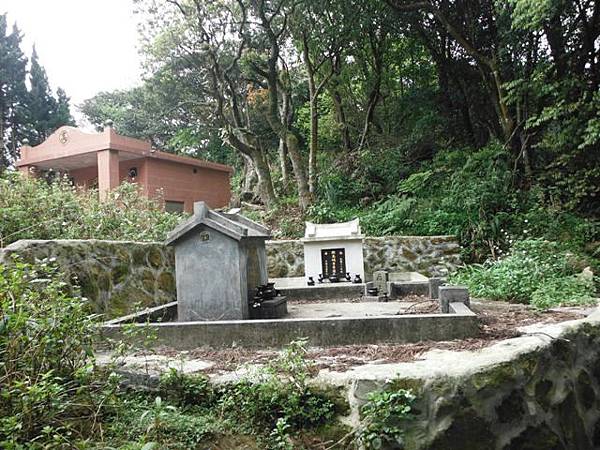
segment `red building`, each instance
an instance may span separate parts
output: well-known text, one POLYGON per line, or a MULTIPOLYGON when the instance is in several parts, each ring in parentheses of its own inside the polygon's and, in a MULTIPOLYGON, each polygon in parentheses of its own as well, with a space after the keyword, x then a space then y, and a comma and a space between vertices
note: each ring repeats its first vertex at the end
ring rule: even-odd
POLYGON ((193 202, 203 201, 213 208, 226 206, 229 202, 231 194, 230 185, 230 176, 233 170, 230 166, 172 154, 152 149, 149 142, 118 135, 110 126, 100 133, 87 133, 73 127, 65 127, 58 128, 45 142, 35 147, 25 146, 21 147, 21 158, 16 164, 19 171, 29 176, 33 176, 42 171, 51 169, 69 174, 76 185, 88 188, 97 187, 102 198, 106 197, 106 193, 124 181, 134 182, 139 185, 143 194, 149 197, 163 199, 167 210, 193 212, 193 202))

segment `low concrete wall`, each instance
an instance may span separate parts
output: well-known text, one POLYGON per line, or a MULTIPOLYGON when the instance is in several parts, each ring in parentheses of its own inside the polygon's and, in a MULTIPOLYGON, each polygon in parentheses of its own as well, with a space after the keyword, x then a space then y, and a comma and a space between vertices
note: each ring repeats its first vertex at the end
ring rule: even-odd
MULTIPOLYGON (((403 445, 404 450, 474 450, 487 449, 510 450, 584 450, 600 448, 600 311, 596 311, 586 319, 545 326, 527 327, 524 336, 503 341, 482 350, 460 352, 433 350, 414 362, 393 364, 370 364, 356 367, 345 372, 320 372, 317 383, 346 389, 352 412, 348 420, 356 428, 360 423, 360 409, 371 393, 383 390, 410 389, 416 397, 412 412, 415 418, 401 421, 404 432, 403 445)), ((390 444, 382 448, 399 448, 390 444)))
MULTIPOLYGON (((365 281, 371 281, 373 271, 382 270, 393 272, 419 272, 429 276, 442 276, 453 270, 461 264, 460 253, 460 247, 456 238, 452 236, 387 236, 383 237, 368 237, 364 239, 363 254, 365 266, 365 281)), ((267 241, 267 251, 269 266, 269 276, 275 278, 304 276, 304 253, 302 241, 297 240, 267 241)))
POLYGON ((365 285, 361 283, 359 284, 334 284, 326 283, 321 285, 317 283, 315 286, 293 287, 283 288, 279 289, 280 293, 289 300, 316 300, 339 299, 360 299, 364 294, 365 285))
MULTIPOLYGON (((430 340, 449 340, 476 336, 478 332, 477 316, 462 304, 457 304, 450 314, 433 314, 355 318, 295 319, 253 320, 203 322, 182 322, 139 324, 133 326, 146 327, 152 335, 156 335, 153 346, 166 346, 181 350, 188 350, 207 345, 213 347, 227 347, 236 346, 252 348, 280 347, 300 338, 308 338, 311 346, 327 346, 357 344, 400 343, 416 342, 430 340)), ((101 330, 103 338, 123 339, 122 325, 114 324, 104 324, 101 330)))

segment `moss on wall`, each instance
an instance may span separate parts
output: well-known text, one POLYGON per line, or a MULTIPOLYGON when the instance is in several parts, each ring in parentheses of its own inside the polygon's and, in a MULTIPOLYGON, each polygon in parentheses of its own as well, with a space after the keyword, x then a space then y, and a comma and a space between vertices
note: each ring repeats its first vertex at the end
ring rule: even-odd
MULTIPOLYGON (((398 236, 387 236, 383 237, 368 237, 364 239, 363 253, 366 279, 370 281, 373 271, 384 270, 394 272, 413 271, 420 272, 428 276, 437 276, 444 275, 461 263, 460 254, 460 247, 456 238, 452 236, 416 236, 412 237, 398 236)), ((302 242, 298 240, 267 241, 268 268, 270 277, 304 277, 304 251, 302 242)))
POLYGON ((600 311, 591 317, 572 324, 563 324, 541 331, 537 337, 525 336, 476 352, 447 352, 442 361, 452 361, 450 366, 437 365, 434 373, 429 377, 422 364, 434 366, 435 356, 428 362, 403 364, 395 379, 380 382, 369 376, 354 381, 354 387, 349 392, 350 400, 359 408, 369 392, 380 389, 411 389, 417 398, 413 406, 414 419, 405 423, 404 450, 472 450, 486 449, 509 450, 584 450, 600 448, 600 311), (448 375, 442 375, 438 369, 444 367, 448 375), (550 333, 560 336, 551 340, 550 333), (557 333, 558 326, 563 332, 557 333))
POLYGON ((80 286, 82 295, 89 299, 94 312, 104 314, 108 320, 147 307, 156 306, 176 300, 176 293, 174 273, 174 259, 172 250, 158 243, 149 243, 91 240, 56 240, 54 241, 19 241, 5 248, 0 255, 0 259, 11 261, 11 255, 17 255, 30 262, 47 258, 55 260, 56 264, 64 271, 72 283, 80 286))

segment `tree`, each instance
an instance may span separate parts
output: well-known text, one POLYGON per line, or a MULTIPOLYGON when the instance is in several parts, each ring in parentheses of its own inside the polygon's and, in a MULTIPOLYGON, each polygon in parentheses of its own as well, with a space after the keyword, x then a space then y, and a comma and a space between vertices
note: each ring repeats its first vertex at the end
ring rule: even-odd
POLYGON ((314 195, 316 190, 317 168, 317 158, 319 150, 319 122, 318 101, 321 94, 334 73, 335 61, 341 53, 344 42, 345 34, 335 19, 336 13, 335 2, 327 2, 324 8, 322 2, 308 0, 301 4, 303 10, 294 16, 292 26, 292 32, 300 47, 308 84, 308 97, 310 113, 310 135, 308 165, 308 180, 310 193, 314 195))
POLYGON ((56 94, 56 108, 54 112, 51 125, 53 129, 57 128, 64 125, 74 126, 75 122, 71 114, 70 109, 70 99, 62 88, 58 87, 56 94))
POLYGON ((0 138, 1 142, 0 155, 0 171, 9 166, 18 156, 18 150, 22 139, 25 135, 25 118, 24 113, 27 101, 27 92, 25 83, 27 59, 20 48, 21 34, 15 23, 11 33, 7 34, 7 18, 5 14, 0 16, 0 138))
MULTIPOLYGON (((290 157, 297 184, 299 203, 302 209, 306 209, 312 202, 312 196, 310 192, 303 160, 300 152, 298 136, 292 128, 289 119, 289 111, 292 107, 292 91, 291 78, 285 66, 280 65, 282 51, 289 33, 288 24, 294 7, 286 0, 271 1, 265 0, 251 0, 251 7, 263 34, 262 38, 264 42, 263 46, 254 48, 262 58, 252 59, 251 66, 253 73, 262 78, 267 87, 268 99, 265 103, 264 108, 266 118, 271 128, 285 144, 290 157), (284 103, 286 107, 280 109, 280 101, 284 103)), ((246 42, 250 46, 253 42, 246 42)))
POLYGON ((32 145, 38 145, 47 138, 53 124, 53 115, 57 108, 57 103, 53 95, 50 87, 45 69, 40 65, 37 53, 34 45, 30 62, 29 79, 30 83, 28 107, 28 119, 31 127, 29 139, 32 145))
POLYGON ((592 0, 561 1, 557 0, 421 0, 216 0, 141 0, 148 75, 142 88, 95 99, 86 113, 99 125, 109 116, 130 134, 142 134, 173 149, 208 141, 225 152, 228 147, 244 165, 244 190, 256 181, 263 203, 273 205, 279 196, 287 196, 294 180, 300 207, 305 208, 315 200, 355 207, 399 193, 401 182, 439 156, 461 149, 468 153, 500 143, 512 188, 521 195, 534 186, 549 203, 588 212, 598 210, 600 124, 599 99, 600 70, 596 44, 600 35, 600 5, 592 0))
POLYGON ((243 35, 248 17, 246 6, 230 2, 218 2, 209 4, 198 1, 190 2, 168 1, 172 8, 158 7, 155 1, 150 0, 140 4, 141 12, 151 20, 153 25, 146 33, 146 49, 149 62, 166 89, 174 89, 172 107, 185 110, 190 117, 206 127, 218 129, 224 142, 243 155, 244 161, 250 161, 257 176, 257 184, 260 197, 265 204, 270 206, 277 203, 271 174, 261 136, 253 130, 252 113, 261 94, 261 86, 244 73, 241 62, 247 43, 243 35))
POLYGON ((31 66, 29 72, 30 89, 28 93, 27 114, 27 118, 29 125, 29 140, 32 145, 37 145, 41 143, 53 132, 62 125, 73 125, 74 121, 70 113, 69 99, 63 89, 58 88, 56 98, 51 90, 45 68, 40 64, 36 50, 34 46, 31 58, 31 66))
POLYGON ((259 191, 264 204, 275 204, 276 197, 267 156, 273 135, 280 141, 283 168, 288 154, 292 165, 301 206, 305 208, 312 202, 308 184, 299 139, 292 125, 294 114, 294 80, 284 60, 284 52, 294 50, 288 45, 289 33, 289 18, 293 9, 291 2, 252 1, 248 2, 226 0, 212 3, 197 1, 168 1, 172 7, 167 14, 169 19, 165 20, 165 11, 153 1, 146 1, 144 10, 156 26, 148 32, 147 54, 156 74, 162 71, 164 80, 179 86, 179 91, 187 94, 174 107, 183 107, 200 122, 219 127, 223 140, 242 155, 247 165, 247 172, 256 171, 259 191))
POLYGON ((229 164, 236 163, 237 159, 222 141, 217 129, 198 122, 188 110, 177 105, 184 102, 183 97, 179 97, 180 92, 175 90, 157 76, 146 80, 141 86, 129 89, 110 92, 102 92, 83 102, 79 107, 90 123, 100 132, 108 120, 112 121, 117 132, 127 136, 150 141, 154 147, 167 151, 229 164))
POLYGON ((32 145, 37 145, 45 139, 57 128, 63 125, 74 125, 70 112, 69 99, 65 91, 59 88, 56 97, 52 93, 45 70, 39 62, 35 47, 33 50, 29 72, 30 89, 27 90, 26 80, 28 72, 27 67, 28 60, 20 48, 22 37, 18 27, 14 25, 11 33, 7 34, 7 18, 5 14, 0 16, 0 137, 1 141, 0 154, 0 171, 12 165, 19 156, 19 149, 24 139, 28 139, 32 145))

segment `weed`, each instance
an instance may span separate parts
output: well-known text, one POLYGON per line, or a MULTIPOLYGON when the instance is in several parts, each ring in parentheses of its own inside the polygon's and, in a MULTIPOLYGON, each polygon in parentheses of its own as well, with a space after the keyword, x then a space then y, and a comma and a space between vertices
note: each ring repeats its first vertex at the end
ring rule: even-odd
POLYGON ((403 429, 402 425, 404 421, 412 419, 412 405, 415 399, 411 392, 406 390, 398 390, 396 391, 383 391, 372 393, 369 397, 368 402, 361 408, 362 422, 358 435, 358 442, 366 449, 379 449, 391 444, 403 449, 403 429))

